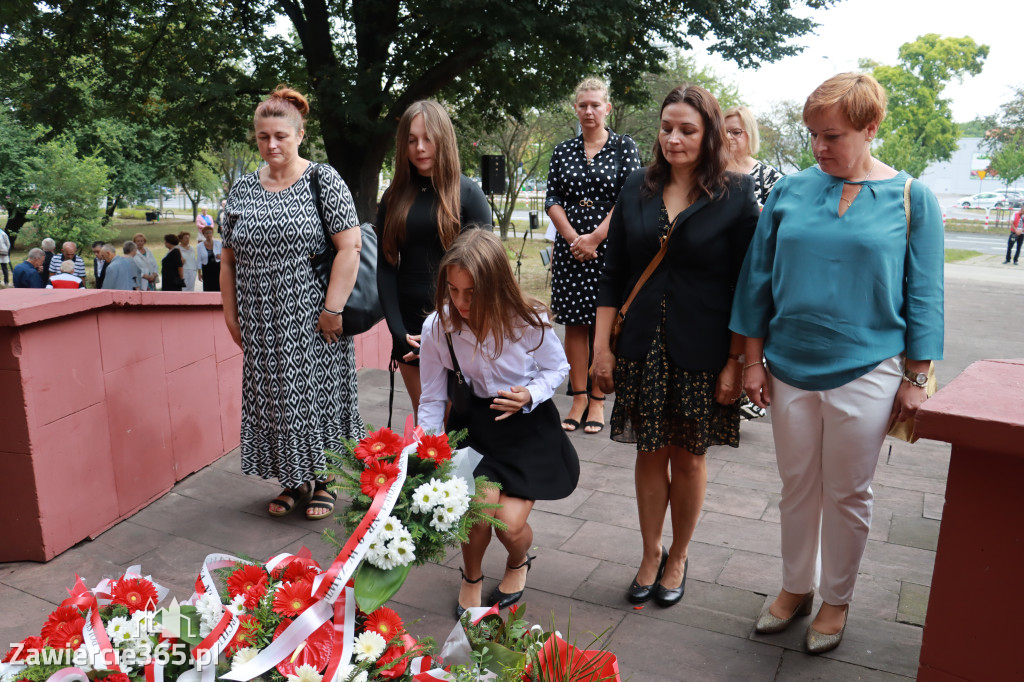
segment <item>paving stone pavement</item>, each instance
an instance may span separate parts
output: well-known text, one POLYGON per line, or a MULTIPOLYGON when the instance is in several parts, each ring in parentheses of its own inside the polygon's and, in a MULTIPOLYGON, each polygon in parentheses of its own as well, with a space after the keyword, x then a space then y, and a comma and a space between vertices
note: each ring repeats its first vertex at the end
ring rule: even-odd
MULTIPOLYGON (((632 470, 634 447, 611 442, 605 434, 571 436, 581 458, 581 486, 566 500, 538 502, 531 517, 537 554, 524 599, 531 617, 589 645, 596 632, 619 657, 624 680, 899 680, 915 676, 948 464, 948 445, 930 442, 885 444, 879 464, 876 514, 845 641, 838 650, 816 659, 802 653, 802 635, 809 617, 781 635, 766 637, 753 634, 754 619, 780 584, 778 500, 780 491, 769 422, 758 420, 743 423, 740 448, 715 448, 708 454, 708 494, 692 545, 686 594, 680 604, 666 610, 651 604, 636 610, 623 596, 638 566, 641 546, 635 508, 632 470)), ((223 551, 262 558, 308 546, 319 561, 328 562, 334 555, 319 535, 330 521, 308 522, 300 514, 275 520, 265 514, 265 504, 277 492, 277 484, 241 475, 237 450, 178 483, 171 492, 128 519, 46 563, 0 563, 0 649, 36 631, 78 573, 90 583, 138 563, 177 596, 188 597, 201 560, 209 553, 223 551)), ((416 568, 393 602, 414 633, 444 641, 454 622, 451 615, 459 582, 460 554, 452 549, 445 563, 416 568)), ((387 422, 388 373, 366 369, 359 374, 361 405, 367 423, 380 426, 387 422)), ((485 559, 485 595, 500 579, 505 555, 496 541, 485 559)), ((395 423, 403 424, 408 412, 408 397, 399 387, 396 397, 395 423)), ((569 408, 569 397, 555 397, 563 413, 569 408)))

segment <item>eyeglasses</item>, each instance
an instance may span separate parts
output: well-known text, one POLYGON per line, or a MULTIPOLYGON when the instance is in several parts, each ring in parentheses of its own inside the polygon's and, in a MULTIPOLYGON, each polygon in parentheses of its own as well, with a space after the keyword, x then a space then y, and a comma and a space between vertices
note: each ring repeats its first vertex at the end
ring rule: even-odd
POLYGON ((739 137, 745 134, 745 130, 741 129, 726 129, 726 134, 731 137, 739 137))

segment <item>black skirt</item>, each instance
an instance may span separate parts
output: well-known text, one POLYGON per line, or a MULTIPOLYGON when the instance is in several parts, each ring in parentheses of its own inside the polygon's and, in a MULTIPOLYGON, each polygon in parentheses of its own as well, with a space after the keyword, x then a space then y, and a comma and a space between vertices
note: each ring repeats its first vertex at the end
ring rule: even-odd
POLYGON ((551 400, 544 401, 528 413, 520 411, 500 421, 494 421, 500 412, 490 409, 493 399, 473 396, 467 410, 458 413, 453 407, 448 420, 449 432, 468 428, 468 437, 462 444, 472 447, 484 456, 476 468, 475 475, 481 475, 501 484, 503 494, 530 500, 557 500, 569 496, 577 486, 580 468, 577 454, 569 439, 561 428, 558 411, 551 400))

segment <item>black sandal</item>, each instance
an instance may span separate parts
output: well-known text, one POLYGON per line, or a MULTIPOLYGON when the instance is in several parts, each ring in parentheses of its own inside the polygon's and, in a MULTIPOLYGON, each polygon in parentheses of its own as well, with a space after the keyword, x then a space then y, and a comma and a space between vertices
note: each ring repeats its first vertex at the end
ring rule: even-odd
MULTIPOLYGON (((605 426, 604 421, 600 421, 588 420, 583 424, 585 433, 592 434, 596 434, 601 432, 605 426), (597 429, 592 431, 586 431, 587 428, 597 429)), ((605 402, 606 396, 599 398, 595 397, 592 393, 588 393, 588 403, 587 414, 589 417, 589 409, 590 411, 589 401, 594 401, 605 402)))
POLYGON ((310 520, 320 520, 329 517, 333 510, 338 495, 327 487, 332 481, 322 481, 316 480, 313 489, 312 499, 307 506, 306 511, 306 517, 310 520), (320 510, 321 508, 327 511, 323 514, 310 514, 310 510, 320 510), (317 496, 322 493, 323 495, 317 496))
MULTIPOLYGON (((482 572, 480 577, 474 580, 469 580, 466 576, 461 566, 459 569, 462 580, 469 584, 479 584, 484 578, 482 572)), ((468 610, 460 605, 457 600, 455 611, 455 615, 457 619, 461 619, 461 616, 468 610)))
MULTIPOLYGON (((580 427, 580 423, 578 420, 566 417, 562 420, 563 430, 570 433, 575 431, 580 427), (571 426, 573 428, 564 428, 567 426, 571 426)), ((590 393, 586 390, 580 390, 578 391, 567 391, 567 395, 573 396, 586 394, 590 393)))
POLYGON ((298 505, 306 502, 311 498, 312 492, 308 483, 304 483, 297 488, 284 488, 279 495, 272 500, 269 504, 276 505, 282 507, 282 511, 273 511, 268 506, 268 514, 274 517, 282 517, 291 513, 298 505))

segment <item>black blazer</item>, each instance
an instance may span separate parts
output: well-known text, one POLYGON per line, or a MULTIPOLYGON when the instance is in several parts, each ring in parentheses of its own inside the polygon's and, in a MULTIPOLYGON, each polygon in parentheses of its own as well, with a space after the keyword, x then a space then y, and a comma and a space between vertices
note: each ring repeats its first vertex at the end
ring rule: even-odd
MULTIPOLYGON (((669 356, 678 367, 695 371, 719 371, 727 361, 730 342, 729 319, 736 282, 759 216, 752 176, 728 173, 728 190, 710 199, 702 197, 678 215, 664 259, 636 296, 627 314, 618 342, 618 355, 638 361, 646 356, 661 318, 660 308, 662 299, 666 301, 666 332, 669 356)), ((641 197, 641 190, 645 169, 639 169, 628 178, 619 196, 611 217, 605 263, 599 282, 597 305, 619 308, 659 249, 659 220, 662 207, 661 189, 651 198, 641 197)))

